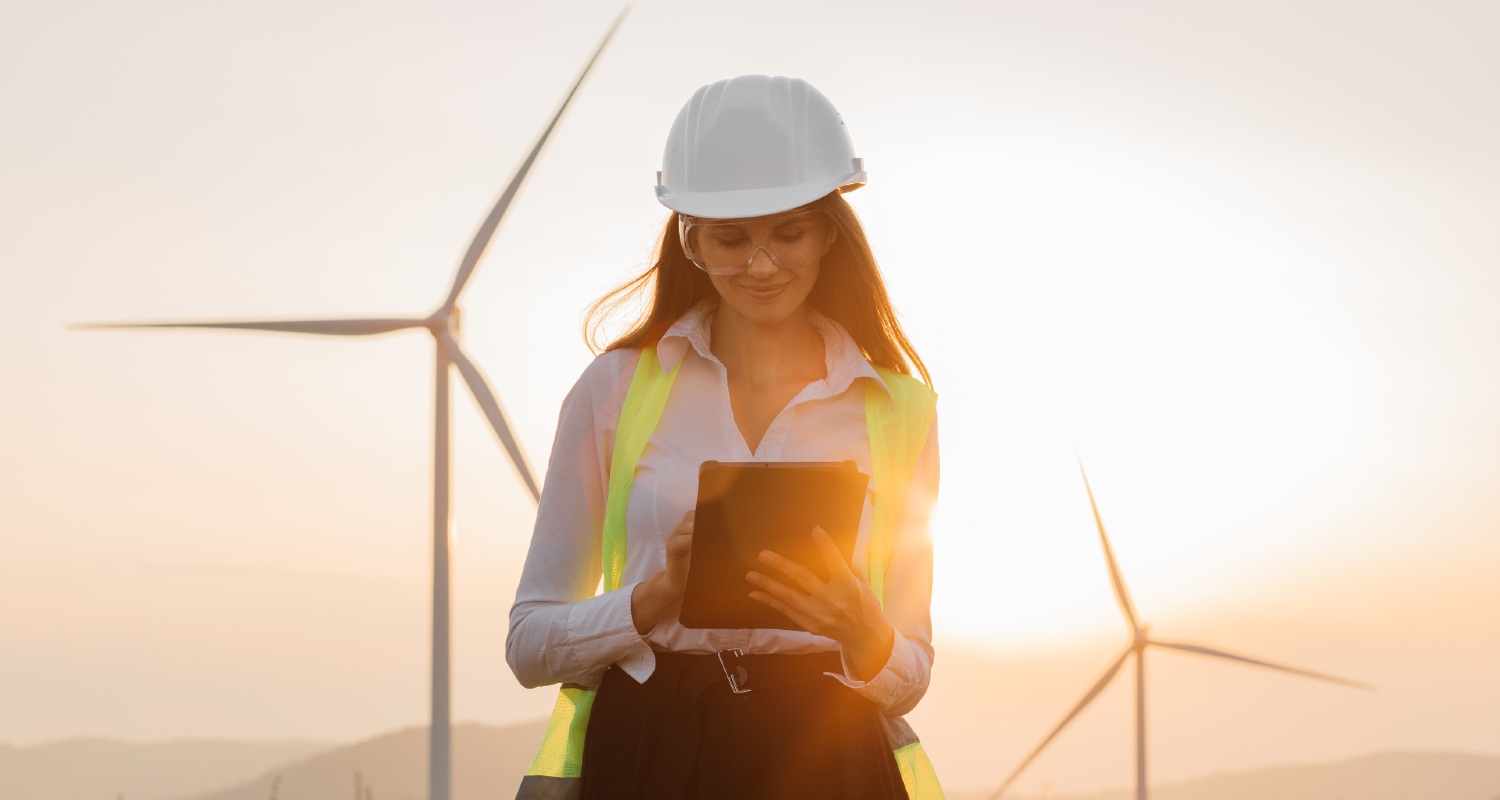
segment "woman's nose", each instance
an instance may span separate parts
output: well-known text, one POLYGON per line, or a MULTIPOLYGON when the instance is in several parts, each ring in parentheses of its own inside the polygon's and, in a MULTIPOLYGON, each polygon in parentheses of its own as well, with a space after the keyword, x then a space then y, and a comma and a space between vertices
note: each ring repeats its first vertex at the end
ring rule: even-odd
POLYGON ((769 249, 763 245, 758 245, 751 253, 747 274, 756 278, 770 277, 780 267, 772 257, 769 249))

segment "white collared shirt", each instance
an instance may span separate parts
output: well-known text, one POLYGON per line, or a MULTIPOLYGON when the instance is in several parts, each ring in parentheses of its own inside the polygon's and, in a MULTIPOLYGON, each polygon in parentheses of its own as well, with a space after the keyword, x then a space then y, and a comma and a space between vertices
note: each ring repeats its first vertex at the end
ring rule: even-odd
MULTIPOLYGON (((804 632, 767 629, 692 629, 670 619, 643 636, 634 629, 630 598, 636 584, 665 568, 664 541, 696 501, 698 468, 703 461, 855 461, 861 471, 872 475, 865 415, 865 381, 885 385, 844 329, 818 314, 810 315, 824 340, 826 378, 809 383, 776 417, 752 453, 734 420, 729 399, 726 369, 709 348, 714 304, 710 301, 685 314, 665 333, 656 350, 663 370, 682 364, 664 412, 640 460, 628 504, 626 561, 620 589, 601 593, 601 535, 615 432, 626 391, 640 357, 640 350, 616 350, 599 355, 585 371, 564 401, 532 540, 510 617, 506 659, 521 683, 527 687, 562 682, 596 686, 611 663, 642 683, 655 671, 655 650, 705 654, 736 646, 748 653, 804 653, 839 650, 836 641, 804 632)), ((926 692, 933 658, 930 618, 932 550, 927 526, 938 485, 938 450, 935 420, 915 472, 885 583, 885 613, 897 631, 891 655, 879 674, 865 683, 840 674, 834 676, 894 716, 908 712, 926 692)), ((865 565, 871 530, 871 502, 867 494, 852 563, 865 565)))

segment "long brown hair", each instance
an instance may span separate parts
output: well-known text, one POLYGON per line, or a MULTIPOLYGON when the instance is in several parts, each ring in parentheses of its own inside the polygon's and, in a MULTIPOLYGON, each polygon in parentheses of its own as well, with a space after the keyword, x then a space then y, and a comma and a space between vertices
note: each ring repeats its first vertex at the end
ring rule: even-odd
MULTIPOLYGON (((926 366, 901 328, 858 216, 837 191, 811 204, 827 212, 840 233, 822 261, 822 267, 807 300, 815 310, 844 327, 870 363, 910 375, 915 371, 930 387, 931 379, 926 366)), ((658 240, 655 261, 645 272, 605 295, 589 307, 584 320, 584 338, 593 352, 640 347, 655 343, 675 321, 703 299, 718 296, 707 274, 694 266, 684 253, 679 236, 678 213, 671 213, 658 240), (649 301, 627 332, 601 348, 602 328, 609 318, 636 298, 649 293, 649 301)))

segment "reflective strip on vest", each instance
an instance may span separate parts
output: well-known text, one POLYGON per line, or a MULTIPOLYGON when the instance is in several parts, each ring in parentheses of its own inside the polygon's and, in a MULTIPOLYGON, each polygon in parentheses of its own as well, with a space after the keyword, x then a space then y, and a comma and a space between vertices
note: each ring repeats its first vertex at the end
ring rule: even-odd
POLYGON ((874 382, 866 383, 865 403, 871 465, 871 485, 875 487, 871 540, 868 552, 867 579, 883 608, 885 603, 884 580, 895 544, 896 532, 907 499, 903 492, 910 484, 916 464, 926 443, 927 435, 935 410, 936 396, 928 387, 911 377, 882 367, 875 367, 890 395, 874 382))
POLYGON ((528 775, 541 775, 576 779, 581 773, 583 743, 587 722, 596 692, 577 685, 568 685, 560 690, 540 749, 527 772, 528 775))
MULTIPOLYGON (((895 532, 907 498, 893 487, 908 487, 925 442, 935 409, 936 396, 926 385, 907 375, 876 366, 889 394, 872 381, 866 385, 865 404, 874 494, 872 527, 867 574, 873 590, 884 606, 884 579, 894 547, 895 532)), ((627 538, 625 516, 637 464, 661 417, 681 363, 668 372, 661 369, 654 346, 643 349, 624 402, 616 431, 602 537, 603 591, 618 589, 624 570, 627 538)), ((586 725, 596 691, 566 684, 559 693, 542 745, 518 791, 517 800, 570 800, 578 797, 586 725)), ((913 800, 943 800, 944 796, 932 766, 920 742, 914 740, 893 750, 908 796, 913 800)))
POLYGON ((615 436, 604 520, 602 548, 603 591, 608 592, 619 588, 625 565, 627 536, 626 512, 638 462, 663 413, 673 384, 681 366, 680 361, 669 374, 662 370, 654 348, 644 348, 625 398, 615 436))
POLYGON ((908 797, 914 800, 944 800, 944 795, 934 768, 920 742, 915 742, 895 750, 894 754, 908 797))

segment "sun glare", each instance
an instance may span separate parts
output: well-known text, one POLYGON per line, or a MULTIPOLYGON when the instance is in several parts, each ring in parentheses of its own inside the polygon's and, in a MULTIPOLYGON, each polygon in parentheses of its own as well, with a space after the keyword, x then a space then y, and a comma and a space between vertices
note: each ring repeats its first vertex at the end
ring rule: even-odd
MULTIPOLYGON (((1253 589, 1233 582, 1242 563, 1273 557, 1306 532, 1280 523, 1309 503, 1306 482, 1358 441, 1360 420, 1347 417, 1357 385, 1343 385, 1330 337, 1342 321, 1318 284, 1317 244, 1266 208, 1252 168, 1159 152, 1140 142, 1066 141, 1029 143, 1006 167, 998 239, 941 241, 945 264, 975 264, 970 248, 999 245, 988 257, 997 268, 954 276, 973 291, 903 297, 903 313, 913 326, 938 325, 944 334, 925 349, 943 391, 944 487, 938 526, 938 573, 934 613, 940 627, 983 642, 1061 639, 1114 629, 1118 622, 1074 452, 1086 463, 1131 590, 1160 606, 1253 589), (1245 199, 1236 205, 1202 203, 1196 191, 1210 185, 1237 187, 1245 199)), ((892 242, 889 250, 919 250, 915 242, 892 242)))

